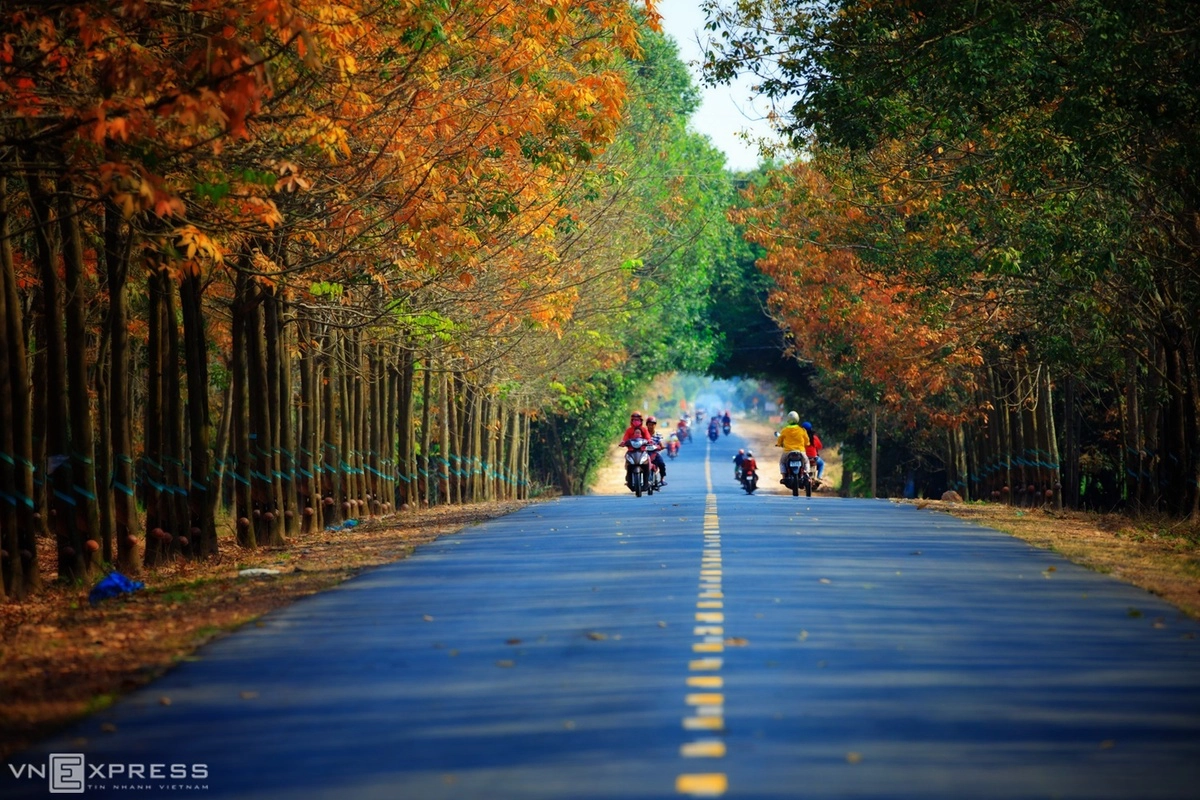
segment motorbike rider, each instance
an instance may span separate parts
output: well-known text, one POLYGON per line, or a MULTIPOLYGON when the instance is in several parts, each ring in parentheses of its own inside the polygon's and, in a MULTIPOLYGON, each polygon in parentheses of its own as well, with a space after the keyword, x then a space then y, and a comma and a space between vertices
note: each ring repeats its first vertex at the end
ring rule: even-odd
POLYGON ((787 416, 788 423, 779 433, 775 446, 783 448, 784 452, 780 458, 779 465, 781 476, 780 483, 785 483, 784 477, 787 471, 787 453, 791 451, 798 451, 803 459, 805 470, 809 468, 807 453, 807 449, 810 445, 810 441, 807 431, 801 426, 798 412, 790 411, 787 416))
POLYGON ((819 437, 813 429, 811 422, 805 421, 802 426, 808 434, 810 439, 810 443, 806 451, 809 460, 815 467, 817 480, 822 479, 825 464, 823 460, 819 455, 819 451, 823 446, 819 437))
MULTIPOLYGON (((642 415, 637 411, 633 411, 630 417, 630 423, 623 435, 619 447, 627 447, 629 442, 634 439, 640 438, 648 441, 650 437, 649 433, 643 423, 642 415)), ((629 477, 627 473, 626 482, 628 486, 629 481, 629 477)))
POLYGON ((629 426, 624 433, 619 446, 626 447, 631 439, 638 438, 649 440, 650 435, 643 422, 643 418, 640 412, 635 411, 631 413, 629 426))
POLYGON ((757 463, 752 451, 753 450, 747 450, 741 466, 743 476, 748 476, 754 474, 757 469, 757 463))
POLYGON ((722 424, 725 426, 731 426, 731 417, 729 411, 725 410, 722 416, 722 424))
POLYGON ((654 442, 657 448, 653 454, 651 459, 652 463, 658 467, 661 478, 661 486, 667 485, 666 476, 666 465, 661 453, 666 446, 662 434, 656 432, 657 421, 655 416, 651 415, 645 419, 645 427, 648 432, 650 440, 654 442))
POLYGON ((743 473, 743 467, 747 454, 745 449, 739 449, 738 453, 732 459, 735 465, 735 480, 740 480, 743 473))

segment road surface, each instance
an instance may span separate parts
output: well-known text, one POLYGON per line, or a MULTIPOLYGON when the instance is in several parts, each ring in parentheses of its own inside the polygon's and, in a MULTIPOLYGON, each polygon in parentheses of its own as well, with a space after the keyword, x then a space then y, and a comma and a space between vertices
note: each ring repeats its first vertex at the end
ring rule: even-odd
POLYGON ((711 446, 697 438, 669 468, 670 486, 661 494, 570 498, 539 504, 427 545, 406 561, 375 570, 214 643, 161 680, 39 747, 11 758, 0 775, 0 798, 48 797, 51 781, 96 797, 379 798, 920 798, 1078 798, 1200 798, 1200 626, 1153 596, 1004 535, 933 512, 876 501, 743 494, 733 481, 728 457, 742 444, 735 434, 711 446))

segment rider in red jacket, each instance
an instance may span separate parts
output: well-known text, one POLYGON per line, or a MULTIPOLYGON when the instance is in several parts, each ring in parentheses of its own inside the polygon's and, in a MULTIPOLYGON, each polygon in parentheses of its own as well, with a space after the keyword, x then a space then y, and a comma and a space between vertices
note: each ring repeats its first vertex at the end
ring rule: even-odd
POLYGON ((802 423, 802 427, 808 432, 810 441, 809 445, 805 448, 805 452, 808 457, 810 462, 815 466, 817 479, 823 478, 824 462, 819 455, 819 451, 823 446, 819 437, 813 429, 811 422, 806 421, 802 423))
POLYGON ((649 441, 651 438, 649 431, 644 427, 642 415, 636 411, 631 414, 629 427, 626 430, 619 445, 623 447, 632 439, 637 438, 641 438, 649 441))

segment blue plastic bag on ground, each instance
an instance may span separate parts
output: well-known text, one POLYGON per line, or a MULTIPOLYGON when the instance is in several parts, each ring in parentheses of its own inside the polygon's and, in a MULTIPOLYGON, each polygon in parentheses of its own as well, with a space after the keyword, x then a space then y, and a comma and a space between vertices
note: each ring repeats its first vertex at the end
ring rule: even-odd
POLYGON ((146 587, 143 582, 132 580, 118 572, 112 572, 98 583, 91 591, 89 595, 89 603, 94 606, 103 600, 123 594, 132 593, 146 587))

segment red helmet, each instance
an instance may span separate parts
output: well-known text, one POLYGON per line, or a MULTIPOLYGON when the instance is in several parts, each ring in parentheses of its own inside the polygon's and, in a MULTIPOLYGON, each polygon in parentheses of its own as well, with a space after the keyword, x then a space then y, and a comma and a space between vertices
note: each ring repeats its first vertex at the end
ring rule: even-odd
POLYGON ((657 424, 657 420, 655 416, 651 415, 645 419, 646 424, 657 424))
POLYGON ((638 422, 642 422, 642 415, 636 411, 631 414, 630 421, 631 423, 638 422))

